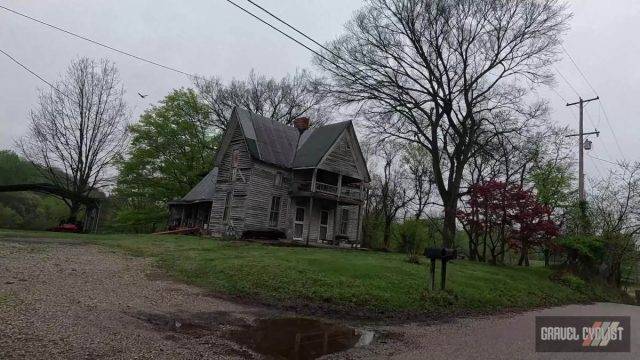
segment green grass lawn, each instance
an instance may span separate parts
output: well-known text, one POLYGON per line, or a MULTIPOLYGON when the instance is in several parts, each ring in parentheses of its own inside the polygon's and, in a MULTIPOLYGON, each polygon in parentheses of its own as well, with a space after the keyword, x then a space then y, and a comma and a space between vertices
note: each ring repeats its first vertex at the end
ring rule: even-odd
POLYGON ((353 313, 377 316, 429 317, 473 313, 485 313, 600 300, 619 301, 619 292, 586 284, 577 278, 565 285, 549 280, 550 270, 543 267, 522 268, 502 266, 498 267, 467 261, 453 261, 448 266, 447 292, 427 290, 427 262, 421 265, 409 264, 403 254, 361 251, 292 247, 280 247, 242 242, 225 242, 209 238, 181 236, 125 235, 86 235, 0 230, 0 237, 49 237, 74 239, 121 250, 132 255, 153 258, 162 269, 176 279, 202 287, 214 293, 229 295, 279 306, 318 309, 340 314, 353 313))

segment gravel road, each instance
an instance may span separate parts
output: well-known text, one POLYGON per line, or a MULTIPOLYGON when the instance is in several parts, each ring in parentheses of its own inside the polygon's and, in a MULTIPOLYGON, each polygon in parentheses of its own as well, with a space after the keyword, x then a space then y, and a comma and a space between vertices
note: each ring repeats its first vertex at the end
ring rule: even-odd
POLYGON ((209 359, 256 358, 255 354, 220 335, 217 331, 198 332, 197 325, 175 331, 181 325, 200 321, 219 324, 218 330, 222 332, 244 324, 256 317, 269 315, 267 310, 244 306, 211 297, 197 288, 166 280, 146 259, 129 257, 100 247, 47 240, 0 239, 0 359, 209 359))
MULTIPOLYGON (((168 280, 145 259, 131 257, 99 247, 68 242, 42 239, 0 239, 0 359, 204 359, 261 358, 261 356, 233 341, 228 334, 260 318, 289 315, 272 309, 238 304, 216 298, 197 288, 168 280)), ((386 326, 364 326, 380 334, 371 345, 325 356, 329 359, 627 359, 640 359, 640 307, 616 304, 570 305, 569 306, 517 314, 455 320, 439 324, 413 324, 386 326), (632 353, 540 354, 534 352, 534 319, 536 315, 627 315, 632 317, 632 353)))

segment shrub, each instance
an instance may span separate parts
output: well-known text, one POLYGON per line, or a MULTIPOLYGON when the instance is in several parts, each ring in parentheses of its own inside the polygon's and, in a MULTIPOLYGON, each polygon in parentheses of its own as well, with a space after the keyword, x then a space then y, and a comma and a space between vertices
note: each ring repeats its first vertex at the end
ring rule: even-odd
POLYGON ((429 240, 429 235, 427 227, 423 221, 413 219, 415 220, 408 220, 398 226, 398 244, 401 251, 407 253, 409 262, 415 263, 419 263, 420 256, 423 252, 429 240))
POLYGON ((599 265, 603 262, 605 254, 605 243, 600 237, 588 235, 568 235, 558 239, 558 243, 566 253, 566 264, 570 270, 575 272, 583 277, 590 278, 597 275, 599 265))
POLYGON ((588 289, 586 282, 582 279, 576 276, 569 273, 565 273, 565 274, 561 276, 558 280, 558 282, 572 289, 577 291, 584 292, 588 289))

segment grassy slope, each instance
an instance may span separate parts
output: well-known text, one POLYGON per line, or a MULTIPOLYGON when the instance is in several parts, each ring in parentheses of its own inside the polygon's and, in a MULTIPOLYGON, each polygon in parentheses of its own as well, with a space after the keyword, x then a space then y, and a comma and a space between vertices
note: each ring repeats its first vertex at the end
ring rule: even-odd
POLYGON ((309 248, 278 247, 239 242, 225 242, 204 238, 179 236, 123 235, 78 235, 0 230, 0 237, 21 236, 73 238, 125 251, 133 255, 151 257, 173 277, 205 288, 211 291, 278 305, 314 307, 343 312, 357 309, 366 314, 438 316, 451 314, 495 312, 506 309, 520 309, 596 300, 618 300, 615 292, 580 284, 570 287, 549 281, 550 270, 541 267, 525 268, 492 266, 466 261, 451 262, 448 268, 448 292, 426 291, 426 264, 416 265, 408 263, 402 254, 309 248))

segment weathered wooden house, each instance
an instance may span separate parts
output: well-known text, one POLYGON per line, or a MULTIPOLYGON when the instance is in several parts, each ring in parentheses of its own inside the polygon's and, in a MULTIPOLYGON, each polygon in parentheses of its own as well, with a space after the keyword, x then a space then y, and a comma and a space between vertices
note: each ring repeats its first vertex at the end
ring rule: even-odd
POLYGON ((199 227, 206 233, 214 235, 232 234, 239 236, 247 232, 280 231, 290 239, 314 242, 335 240, 337 236, 358 244, 360 239, 363 187, 371 180, 351 120, 318 127, 309 127, 309 118, 297 118, 292 127, 236 107, 215 159, 213 170, 206 176, 182 199, 170 203, 170 226, 175 227, 199 227))

